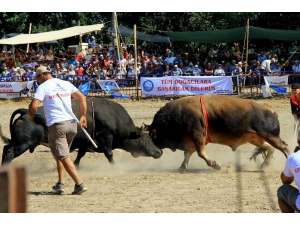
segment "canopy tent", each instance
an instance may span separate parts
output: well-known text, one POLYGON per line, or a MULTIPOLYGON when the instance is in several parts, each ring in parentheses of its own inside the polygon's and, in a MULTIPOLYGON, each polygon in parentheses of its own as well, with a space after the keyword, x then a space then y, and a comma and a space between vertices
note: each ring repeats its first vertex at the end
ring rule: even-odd
MULTIPOLYGON (((200 43, 222 43, 236 41, 245 39, 246 27, 242 27, 238 28, 221 30, 207 31, 183 32, 163 32, 167 35, 171 37, 173 41, 197 42, 200 43)), ((249 39, 265 39, 282 40, 289 41, 300 40, 300 31, 296 30, 284 30, 270 29, 260 28, 249 26, 249 39)))
MULTIPOLYGON (((144 40, 146 41, 153 42, 168 43, 169 45, 170 41, 170 38, 168 37, 155 35, 151 35, 143 33, 137 31, 136 34, 136 38, 140 40, 144 40)), ((118 27, 118 34, 122 35, 123 36, 133 37, 133 33, 134 33, 133 29, 128 28, 120 24, 118 27)), ((115 33, 115 30, 111 28, 109 28, 108 32, 115 33)))
POLYGON ((75 36, 93 32, 93 31, 100 30, 102 29, 104 25, 102 24, 95 24, 97 25, 77 26, 76 26, 60 30, 47 32, 32 34, 22 34, 9 38, 0 40, 0 44, 7 45, 16 45, 32 43, 46 42, 55 40, 62 39, 75 36))
POLYGON ((4 34, 2 38, 1 39, 1 40, 4 39, 10 38, 21 34, 19 33, 11 33, 7 34, 4 34))

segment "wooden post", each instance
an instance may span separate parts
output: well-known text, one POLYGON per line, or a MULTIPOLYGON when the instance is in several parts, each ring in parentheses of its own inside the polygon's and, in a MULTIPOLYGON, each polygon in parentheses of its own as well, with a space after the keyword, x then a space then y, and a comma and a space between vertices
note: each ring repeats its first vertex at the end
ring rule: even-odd
POLYGON ((0 203, 1 201, 0 208, 0 213, 25 213, 27 204, 27 197, 26 172, 25 168, 18 168, 7 165, 0 167, 0 203))
POLYGON ((134 62, 135 66, 135 70, 136 74, 135 78, 136 82, 136 98, 138 101, 139 93, 138 77, 137 70, 137 56, 138 58, 137 49, 136 33, 136 25, 134 25, 134 51, 135 57, 134 55, 135 60, 134 62))
MULTIPOLYGON (((31 33, 31 31, 32 23, 30 23, 29 32, 30 35, 31 33)), ((29 49, 29 44, 28 42, 27 47, 26 53, 28 53, 29 49)))
MULTIPOLYGON (((119 45, 118 33, 117 28, 117 16, 115 11, 114 13, 114 18, 115 16, 114 23, 115 32, 117 43, 117 49, 118 59, 116 60, 120 61, 120 58, 119 45)), ((119 66, 120 72, 120 74, 122 70, 121 69, 121 65, 119 62, 119 66)))
MULTIPOLYGON (((79 48, 81 54, 82 51, 82 34, 80 34, 79 37, 79 48)), ((80 26, 80 21, 78 21, 78 26, 80 26)))

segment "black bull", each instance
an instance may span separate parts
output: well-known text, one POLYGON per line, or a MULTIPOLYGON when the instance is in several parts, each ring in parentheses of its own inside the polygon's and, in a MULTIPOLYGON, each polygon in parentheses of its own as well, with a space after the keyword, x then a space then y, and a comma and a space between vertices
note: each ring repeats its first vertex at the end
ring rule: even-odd
MULTIPOLYGON (((78 125, 78 133, 74 139, 71 147, 71 151, 78 149, 78 153, 74 163, 78 166, 81 159, 89 149, 93 148, 94 152, 104 153, 109 162, 113 164, 114 162, 112 150, 118 148, 128 151, 134 157, 144 156, 148 157, 159 158, 162 154, 162 150, 155 146, 147 133, 141 132, 134 124, 132 119, 124 108, 119 104, 106 99, 87 99, 87 131, 98 146, 96 150, 88 138, 78 125)), ((1 137, 7 145, 3 147, 2 164, 9 163, 15 158, 19 156, 29 149, 31 154, 38 145, 43 145, 48 147, 48 132, 44 116, 43 107, 39 107, 37 115, 31 118, 27 115, 28 109, 18 109, 11 115, 10 126, 11 139, 5 137, 2 132, 0 125, 0 133, 1 137), (21 114, 15 121, 14 118, 17 114, 21 114)), ((77 118, 79 118, 80 108, 77 100, 72 100, 72 109, 77 118)))
POLYGON ((209 159, 205 152, 205 146, 209 143, 213 143, 225 145, 231 147, 234 152, 238 146, 249 142, 257 147, 251 159, 255 160, 257 155, 263 153, 265 160, 261 167, 268 166, 272 157, 274 151, 273 147, 281 151, 286 157, 290 154, 286 143, 279 138, 280 128, 278 118, 276 112, 269 106, 265 104, 258 104, 251 100, 247 100, 232 96, 222 95, 204 95, 200 100, 200 96, 185 97, 168 103, 157 112, 151 124, 144 127, 144 131, 148 131, 153 140, 154 144, 160 148, 168 148, 174 151, 179 149, 184 151, 184 160, 180 168, 181 171, 185 171, 188 167, 188 162, 191 155, 195 152, 206 161, 207 165, 217 170, 221 169, 221 165, 217 162, 209 159))

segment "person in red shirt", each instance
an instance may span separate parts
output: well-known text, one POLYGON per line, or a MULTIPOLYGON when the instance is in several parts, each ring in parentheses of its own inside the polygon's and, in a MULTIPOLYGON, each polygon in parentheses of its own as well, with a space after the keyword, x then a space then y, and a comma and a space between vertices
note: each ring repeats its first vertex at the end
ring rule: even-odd
POLYGON ((128 50, 124 50, 124 51, 123 55, 126 60, 128 59, 129 55, 127 51, 128 50))
POLYGON ((10 69, 12 69, 14 66, 14 62, 12 58, 8 58, 6 62, 6 67, 10 69))
POLYGON ((103 69, 106 70, 107 70, 110 64, 112 64, 112 61, 110 60, 110 56, 106 56, 106 59, 104 59, 104 65, 103 69))

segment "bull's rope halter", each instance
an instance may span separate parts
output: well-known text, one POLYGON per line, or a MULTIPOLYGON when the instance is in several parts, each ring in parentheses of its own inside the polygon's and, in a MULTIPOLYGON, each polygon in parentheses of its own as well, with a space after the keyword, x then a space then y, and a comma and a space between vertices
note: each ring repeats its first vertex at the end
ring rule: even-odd
POLYGON ((209 135, 209 130, 208 117, 204 101, 204 96, 202 96, 204 95, 200 96, 200 102, 203 116, 205 123, 206 130, 205 128, 206 137, 209 144, 211 141, 211 139, 209 135))

